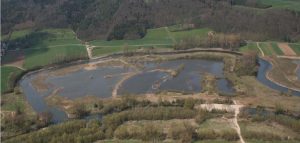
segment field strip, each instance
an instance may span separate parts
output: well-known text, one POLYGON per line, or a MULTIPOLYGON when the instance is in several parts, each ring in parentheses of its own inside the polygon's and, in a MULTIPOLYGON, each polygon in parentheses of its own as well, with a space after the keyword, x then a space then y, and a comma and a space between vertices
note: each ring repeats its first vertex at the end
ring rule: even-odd
MULTIPOLYGON (((139 45, 129 45, 127 46, 132 46, 136 47, 141 46, 171 46, 175 44, 141 44, 139 45)), ((95 48, 100 48, 113 47, 123 47, 123 45, 118 45, 116 46, 95 46, 95 48)))
MULTIPOLYGON (((287 43, 287 44, 300 45, 300 43, 287 43)), ((254 41, 253 41, 247 41, 247 43, 258 43, 254 41)), ((260 43, 271 43, 269 42, 258 42, 260 43)), ((279 43, 275 41, 274 41, 272 42, 279 43)))
POLYGON ((62 44, 64 45, 59 45, 47 46, 50 47, 56 47, 69 46, 84 46, 81 44, 62 44))
POLYGON ((50 48, 56 47, 71 46, 85 46, 81 44, 65 44, 63 45, 59 45, 49 46, 43 47, 29 48, 21 49, 9 50, 6 51, 10 52, 15 52, 25 50, 36 50, 50 48))
POLYGON ((264 53, 259 44, 259 42, 256 42, 256 44, 262 55, 263 57, 264 55, 264 53))
POLYGON ((289 59, 296 60, 300 60, 300 57, 298 56, 276 56, 279 58, 289 59))
POLYGON ((176 43, 177 42, 173 36, 171 34, 171 32, 170 32, 168 27, 165 27, 166 33, 167 31, 169 38, 174 42, 172 43, 176 43))
POLYGON ((278 43, 278 47, 281 49, 284 54, 284 55, 291 56, 296 56, 297 55, 293 50, 291 47, 289 47, 288 43, 278 43))

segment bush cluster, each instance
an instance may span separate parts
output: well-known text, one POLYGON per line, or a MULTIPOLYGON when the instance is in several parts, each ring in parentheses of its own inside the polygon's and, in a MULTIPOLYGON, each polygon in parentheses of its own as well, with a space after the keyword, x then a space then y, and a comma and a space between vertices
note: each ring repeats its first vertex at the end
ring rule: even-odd
POLYGON ((193 118, 197 115, 197 111, 189 109, 178 107, 150 107, 146 108, 134 108, 134 109, 108 115, 103 118, 103 123, 106 129, 110 128, 114 131, 118 126, 127 121, 134 120, 160 120, 179 119, 184 119, 193 118))
POLYGON ((211 140, 220 139, 218 138, 224 139, 228 141, 237 141, 239 138, 238 133, 237 135, 236 131, 232 130, 228 131, 217 132, 211 129, 202 129, 197 132, 197 138, 200 140, 211 140))
POLYGON ((98 121, 94 120, 87 121, 83 120, 75 120, 64 123, 52 126, 49 127, 42 130, 32 132, 27 134, 21 135, 6 141, 8 143, 24 142, 31 143, 55 143, 59 142, 70 143, 86 143, 95 142, 93 141, 104 139, 104 134, 102 130, 100 129, 101 125, 102 124, 98 121))

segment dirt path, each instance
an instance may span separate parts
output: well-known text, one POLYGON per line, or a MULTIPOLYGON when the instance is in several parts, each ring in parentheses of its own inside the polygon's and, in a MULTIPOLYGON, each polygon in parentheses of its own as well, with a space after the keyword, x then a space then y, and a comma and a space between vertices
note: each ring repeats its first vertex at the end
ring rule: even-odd
POLYGON ((119 88, 120 88, 123 83, 123 82, 137 74, 141 72, 132 72, 130 73, 129 73, 120 80, 115 86, 112 92, 112 97, 114 97, 112 98, 117 97, 118 93, 117 93, 119 88))
POLYGON ((284 55, 289 56, 296 56, 297 55, 293 50, 293 49, 289 47, 288 43, 278 43, 278 47, 283 51, 284 55))
POLYGON ((88 54, 89 59, 93 59, 93 56, 92 51, 94 47, 95 46, 88 45, 86 42, 85 46, 88 54))
POLYGON ((261 53, 264 58, 264 56, 265 55, 259 44, 259 42, 256 42, 257 46, 261 53))
MULTIPOLYGON (((240 126, 239 126, 237 118, 238 118, 238 115, 240 111, 240 108, 243 106, 237 106, 235 109, 235 113, 234 117, 233 122, 235 126, 235 128, 239 136, 240 140, 241 143, 245 143, 245 142, 241 134, 240 126)), ((233 101, 236 106, 237 104, 237 103, 235 100, 233 101)))
POLYGON ((241 134, 240 125, 239 127, 238 120, 238 115, 240 111, 240 108, 244 106, 242 105, 237 104, 237 103, 234 99, 234 105, 220 104, 201 104, 201 105, 196 107, 196 108, 205 109, 209 111, 212 111, 213 109, 220 110, 224 110, 228 112, 234 112, 234 118, 232 119, 233 127, 237 132, 238 136, 239 136, 240 140, 241 143, 245 143, 245 142, 241 134))

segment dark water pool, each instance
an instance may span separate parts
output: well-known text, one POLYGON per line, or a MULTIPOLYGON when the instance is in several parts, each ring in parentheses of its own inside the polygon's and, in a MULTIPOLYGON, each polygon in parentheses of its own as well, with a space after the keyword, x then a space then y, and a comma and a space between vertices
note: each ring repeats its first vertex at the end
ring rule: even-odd
POLYGON ((118 91, 120 95, 124 95, 130 93, 140 94, 143 93, 154 93, 160 91, 179 91, 191 93, 200 92, 202 91, 201 84, 202 78, 205 73, 209 73, 217 77, 218 77, 217 83, 217 87, 219 91, 227 93, 234 93, 234 90, 229 82, 224 78, 223 71, 224 64, 220 61, 207 60, 193 59, 181 59, 179 60, 166 61, 159 63, 144 64, 146 71, 127 80, 118 91), (168 74, 163 72, 146 72, 155 69, 178 69, 178 67, 184 65, 183 71, 182 69, 176 77, 172 77, 168 74), (158 86, 152 86, 158 84, 158 86))

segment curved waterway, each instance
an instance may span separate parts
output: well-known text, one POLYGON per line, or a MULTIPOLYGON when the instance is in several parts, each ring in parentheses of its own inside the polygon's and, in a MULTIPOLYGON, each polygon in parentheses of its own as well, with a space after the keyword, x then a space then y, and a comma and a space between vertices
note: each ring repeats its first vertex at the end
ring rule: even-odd
MULTIPOLYGON (((158 62, 149 62, 141 63, 144 68, 138 69, 126 66, 107 66, 97 67, 93 69, 85 69, 83 65, 80 69, 62 74, 52 74, 60 69, 47 70, 25 75, 19 82, 23 92, 25 95, 28 101, 36 112, 41 112, 50 111, 53 115, 53 122, 58 123, 68 119, 67 115, 57 107, 49 106, 46 102, 45 98, 56 91, 58 95, 69 99, 73 99, 86 96, 95 96, 103 98, 110 98, 118 82, 127 75, 135 72, 136 74, 123 81, 117 91, 117 95, 135 94, 156 93, 162 91, 176 91, 188 93, 197 93, 202 91, 202 87, 201 82, 205 74, 208 73, 216 77, 216 88, 219 92, 231 94, 235 92, 230 82, 225 78, 223 73, 224 63, 221 61, 194 59, 179 59, 175 60, 158 62), (43 90, 37 90, 40 88, 35 85, 41 82, 47 86, 47 88, 43 90), (174 76, 171 71, 177 71, 179 72, 174 76), (39 82, 35 83, 35 80, 39 80, 39 82)), ((271 69, 273 65, 262 59, 259 60, 260 65, 257 79, 262 83, 272 88, 281 92, 288 92, 287 88, 277 85, 266 78, 267 71, 271 69)), ((300 95, 299 91, 292 91, 292 95, 300 95)), ((87 118, 94 118, 95 115, 87 118)))
POLYGON ((263 59, 260 58, 259 61, 259 66, 260 64, 259 68, 257 78, 260 82, 269 87, 283 93, 287 93, 289 92, 293 95, 300 96, 300 92, 292 89, 289 89, 280 85, 277 84, 269 80, 266 76, 267 72, 272 69, 272 65, 267 61, 263 59))

